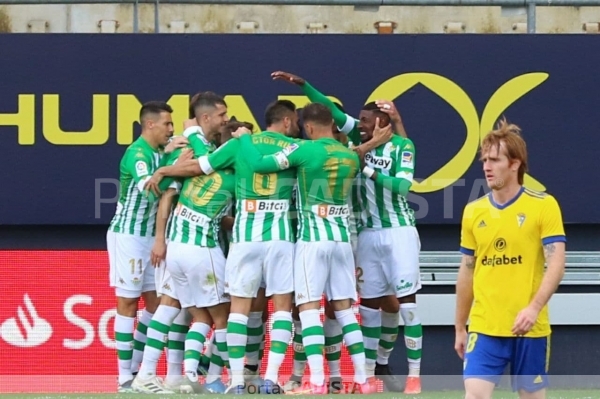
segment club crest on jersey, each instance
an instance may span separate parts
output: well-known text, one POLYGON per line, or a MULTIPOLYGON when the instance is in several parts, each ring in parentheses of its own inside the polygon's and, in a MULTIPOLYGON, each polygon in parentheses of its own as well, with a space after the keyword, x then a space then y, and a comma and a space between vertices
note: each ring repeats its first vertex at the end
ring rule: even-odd
POLYGON ((523 213, 518 213, 520 214, 517 214, 518 227, 521 228, 526 218, 526 215, 523 213))
POLYGON ((282 152, 285 156, 289 156, 292 152, 299 148, 298 144, 294 144, 296 143, 289 145, 282 150, 282 152))
POLYGON ((412 167, 413 163, 413 155, 411 152, 407 151, 403 151, 402 153, 401 162, 401 167, 412 167))
POLYGON ((138 176, 142 175, 146 175, 149 174, 148 169, 146 162, 142 161, 137 161, 135 165, 136 173, 137 171, 138 176))
POLYGON ((392 160, 391 158, 387 157, 383 157, 372 155, 371 153, 367 153, 365 156, 365 160, 369 166, 370 166, 382 169, 389 170, 391 166, 392 160))

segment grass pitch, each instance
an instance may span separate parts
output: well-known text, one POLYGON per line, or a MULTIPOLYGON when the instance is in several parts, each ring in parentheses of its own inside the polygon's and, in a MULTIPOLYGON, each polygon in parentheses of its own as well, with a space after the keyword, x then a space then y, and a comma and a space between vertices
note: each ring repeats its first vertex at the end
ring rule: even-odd
MULTIPOLYGON (((192 397, 204 397, 207 399, 225 399, 233 397, 229 395, 157 395, 131 394, 114 394, 0 394, 0 399, 140 399, 141 397, 152 398, 189 399, 192 397)), ((384 393, 368 395, 351 395, 355 397, 361 397, 365 399, 464 399, 464 393, 460 391, 433 391, 429 392, 424 392, 419 395, 405 395, 397 393, 384 393)), ((547 399, 596 399, 600 398, 600 391, 596 390, 548 390, 547 399)), ((494 395, 494 399, 512 399, 519 398, 517 394, 509 391, 497 390, 494 395)), ((351 396, 349 395, 322 395, 318 396, 302 396, 302 398, 326 399, 338 399, 342 396, 351 396)), ((273 395, 241 395, 245 398, 250 399, 273 399, 273 395)), ((285 395, 289 398, 299 396, 293 396, 285 395)))

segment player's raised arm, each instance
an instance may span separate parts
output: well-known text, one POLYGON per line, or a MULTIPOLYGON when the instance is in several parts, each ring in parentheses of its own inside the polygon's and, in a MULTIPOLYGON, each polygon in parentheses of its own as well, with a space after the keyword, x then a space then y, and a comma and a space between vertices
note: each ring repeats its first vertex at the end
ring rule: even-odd
POLYGON ((415 151, 414 144, 407 138, 401 148, 397 147, 393 155, 399 167, 395 176, 387 176, 377 172, 369 167, 365 167, 362 172, 367 177, 375 181, 377 185, 389 190, 394 194, 398 194, 406 197, 412 185, 414 172, 415 158, 415 151))
POLYGON ((544 210, 541 217, 540 226, 541 236, 544 256, 547 268, 541 284, 528 307, 519 312, 515 321, 512 332, 516 335, 523 335, 530 331, 536 323, 538 316, 542 309, 546 306, 550 299, 557 289, 564 276, 565 270, 566 244, 566 240, 560 207, 556 201, 552 196, 547 196, 544 200, 544 210))
POLYGON ((282 71, 278 71, 271 74, 274 80, 283 80, 298 85, 311 102, 323 104, 331 110, 335 124, 338 126, 343 133, 348 134, 356 125, 356 120, 343 112, 328 98, 311 85, 304 79, 298 76, 282 71))
POLYGON ((262 155, 253 143, 250 135, 246 133, 241 133, 241 135, 236 131, 233 136, 239 135, 240 138, 241 152, 244 156, 248 164, 251 171, 259 173, 272 173, 287 169, 293 166, 293 159, 290 159, 291 154, 300 146, 294 143, 274 154, 268 155, 262 155))

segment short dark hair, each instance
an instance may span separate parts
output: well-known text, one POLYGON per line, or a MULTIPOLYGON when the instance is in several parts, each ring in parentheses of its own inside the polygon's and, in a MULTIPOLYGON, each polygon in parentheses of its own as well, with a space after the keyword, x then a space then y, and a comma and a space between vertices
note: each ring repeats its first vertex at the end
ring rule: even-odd
POLYGON ((223 97, 211 91, 203 92, 198 93, 194 96, 190 105, 190 109, 191 113, 195 116, 195 110, 201 107, 215 107, 219 104, 226 106, 227 105, 223 97))
POLYGON ((288 113, 296 113, 296 107, 294 103, 288 100, 276 100, 268 105, 265 114, 265 122, 267 127, 282 121, 286 117, 288 113))
POLYGON ((233 116, 227 124, 226 123, 226 128, 232 132, 236 131, 238 128, 242 127, 246 127, 248 130, 253 131, 254 127, 252 123, 243 121, 239 121, 234 117, 233 116))
POLYGON ((317 103, 311 103, 304 107, 302 111, 302 118, 304 122, 312 122, 324 126, 331 126, 333 122, 333 118, 332 113, 330 109, 324 105, 317 103))
POLYGON ((160 112, 165 112, 172 113, 173 111, 172 107, 163 101, 150 101, 143 104, 139 115, 140 123, 142 123, 145 118, 149 115, 156 115, 162 113, 160 112))
POLYGON ((380 121, 385 121, 384 124, 389 124, 391 121, 389 115, 384 112, 381 111, 378 105, 374 102, 370 102, 366 104, 365 104, 362 109, 366 111, 372 111, 378 118, 379 116, 380 121))
POLYGON ((198 92, 191 97, 189 107, 189 115, 188 113, 189 119, 191 119, 195 117, 195 115, 194 109, 193 105, 196 100, 197 102, 198 97, 202 94, 202 92, 198 92))

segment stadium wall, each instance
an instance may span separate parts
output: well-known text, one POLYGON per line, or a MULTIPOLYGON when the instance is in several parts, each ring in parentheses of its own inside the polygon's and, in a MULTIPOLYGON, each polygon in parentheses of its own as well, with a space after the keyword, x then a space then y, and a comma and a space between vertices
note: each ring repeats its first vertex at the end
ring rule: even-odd
MULTIPOLYGON (((224 5, 170 4, 161 1, 158 11, 158 33, 256 33, 335 34, 339 33, 356 34, 374 34, 378 32, 377 23, 384 33, 389 29, 394 33, 479 33, 484 34, 507 33, 526 33, 526 7, 501 7, 497 6, 471 7, 462 5, 457 7, 425 6, 324 6, 224 5)), ((100 4, 52 5, 36 4, 32 5, 6 5, 0 8, 0 31, 19 33, 134 33, 134 8, 132 4, 100 4)), ((598 7, 564 7, 551 5, 536 7, 536 32, 541 33, 597 33, 600 14, 598 7)), ((138 32, 151 33, 156 31, 154 4, 140 4, 138 10, 138 32)))
MULTIPOLYGON (((168 99, 175 109, 176 126, 182 126, 190 94, 207 88, 227 95, 231 115, 262 125, 262 109, 274 98, 290 98, 301 107, 307 100, 297 88, 269 80, 269 73, 279 68, 300 74, 332 97, 341 100, 348 111, 355 114, 370 97, 394 98, 417 149, 417 192, 412 194, 424 251, 457 249, 461 208, 471 197, 483 194, 475 146, 501 113, 523 127, 530 153, 531 184, 555 195, 563 207, 569 250, 600 251, 598 196, 597 140, 594 134, 600 121, 595 103, 600 44, 586 36, 488 36, 484 37, 414 36, 248 36, 214 35, 199 36, 3 35, 0 40, 7 62, 0 66, 5 85, 0 100, 0 131, 5 139, 4 165, 15 165, 4 175, 7 189, 0 191, 0 263, 7 277, 0 281, 4 299, 0 311, 0 348, 4 361, 0 365, 0 391, 8 391, 17 386, 33 390, 45 381, 60 392, 73 387, 73 381, 89 381, 79 376, 102 375, 88 389, 114 389, 114 354, 109 331, 115 303, 106 283, 108 269, 104 243, 106 226, 114 211, 118 162, 127 144, 137 135, 136 116, 141 102, 153 99, 168 99), (148 48, 168 49, 169 59, 147 62, 148 48), (72 379, 52 377, 53 372, 76 376, 72 379), (215 56, 207 63, 204 54, 215 56)), ((600 351, 595 338, 600 331, 600 311, 591 308, 588 323, 554 326, 551 373, 560 376, 554 383, 570 387, 599 387, 600 351)), ((436 322, 435 317, 426 323, 422 371, 425 376, 423 389, 460 388, 461 363, 453 352, 453 327, 446 322, 436 322)), ((390 362, 402 375, 406 370, 403 343, 400 339, 390 362)), ((563 294, 598 293, 598 285, 560 288, 563 294)), ((425 287, 422 295, 452 295, 453 286, 425 287)), ((425 317, 433 311, 422 305, 420 311, 425 317)), ((574 301, 570 313, 582 310, 574 301)))

